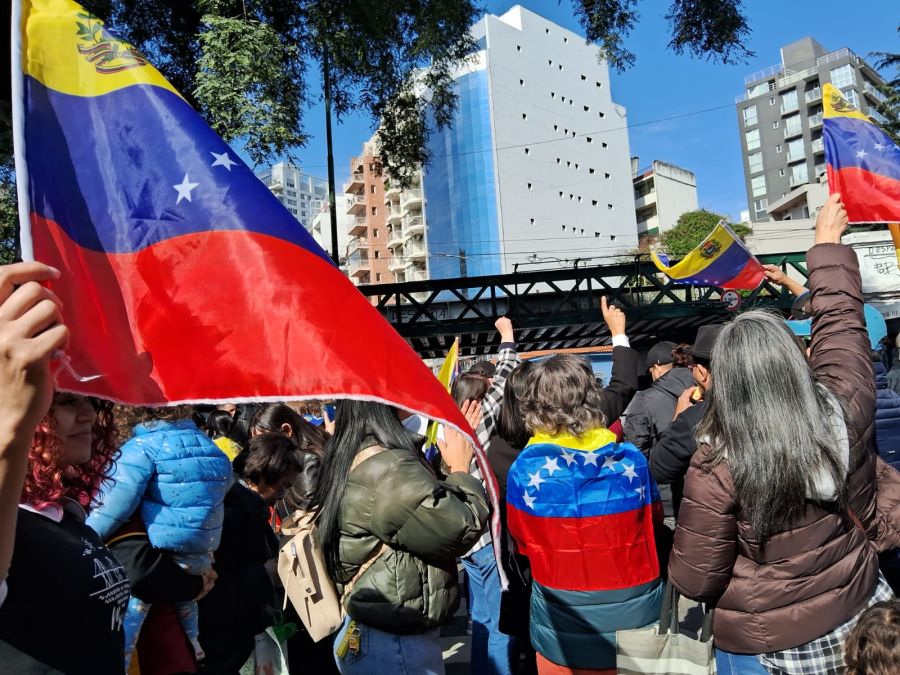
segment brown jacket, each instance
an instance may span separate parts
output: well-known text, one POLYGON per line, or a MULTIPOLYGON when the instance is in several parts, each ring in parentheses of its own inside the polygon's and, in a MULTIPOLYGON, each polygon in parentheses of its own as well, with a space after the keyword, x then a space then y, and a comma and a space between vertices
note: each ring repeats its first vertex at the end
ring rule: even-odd
MULTIPOLYGON (((741 513, 727 462, 710 468, 702 464, 709 447, 700 447, 685 478, 685 488, 668 576, 683 595, 716 604, 714 636, 717 647, 730 652, 757 654, 795 647, 824 635, 859 612, 874 591, 878 573, 877 555, 862 530, 855 526, 851 517, 811 503, 789 530, 770 536, 764 549, 741 513)), ((861 283, 855 252, 841 245, 817 245, 807 255, 814 321, 810 363, 819 381, 839 399, 843 407, 850 449, 848 482, 851 508, 873 540, 880 526, 876 511, 875 458, 871 445, 875 404, 874 378, 863 314, 861 283)))

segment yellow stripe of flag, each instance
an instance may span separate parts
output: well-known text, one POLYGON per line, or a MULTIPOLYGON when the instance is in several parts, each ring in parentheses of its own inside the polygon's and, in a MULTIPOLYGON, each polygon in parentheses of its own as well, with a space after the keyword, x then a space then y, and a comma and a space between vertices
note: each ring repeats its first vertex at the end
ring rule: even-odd
POLYGON ((24 72, 48 87, 62 93, 86 97, 102 95, 134 84, 150 84, 179 94, 153 66, 148 63, 134 48, 105 29, 102 21, 71 0, 22 0, 22 30, 27 26, 22 39, 23 62, 21 66, 24 72))
POLYGON ((656 252, 651 252, 652 259, 658 269, 673 279, 684 279, 701 273, 725 253, 736 241, 730 230, 720 223, 698 247, 689 253, 680 261, 675 266, 669 267, 660 259, 656 252), (712 242, 718 242, 718 251, 711 257, 705 257, 702 250, 712 242))
MULTIPOLYGON (((457 337, 447 354, 437 377, 439 381, 449 393, 452 384, 451 380, 457 364, 459 353, 459 338, 457 337)), ((433 421, 429 423, 426 435, 426 442, 425 447, 434 446, 437 440, 438 426, 437 422, 433 421)))

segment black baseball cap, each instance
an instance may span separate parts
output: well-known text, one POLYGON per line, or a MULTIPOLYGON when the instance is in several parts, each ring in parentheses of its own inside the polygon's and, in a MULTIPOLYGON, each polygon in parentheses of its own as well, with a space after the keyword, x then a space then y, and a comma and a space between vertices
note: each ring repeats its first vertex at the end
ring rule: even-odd
POLYGON ((661 341, 652 346, 647 354, 646 361, 646 370, 655 365, 667 365, 673 363, 672 351, 676 347, 675 343, 668 341, 661 341))

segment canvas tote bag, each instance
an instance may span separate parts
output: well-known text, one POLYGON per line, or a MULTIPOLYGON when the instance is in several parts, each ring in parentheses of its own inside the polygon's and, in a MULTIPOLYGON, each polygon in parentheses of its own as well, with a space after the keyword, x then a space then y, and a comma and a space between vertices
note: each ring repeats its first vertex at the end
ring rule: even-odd
MULTIPOLYGON (((277 569, 285 591, 284 608, 290 601, 312 639, 317 642, 333 633, 340 627, 344 617, 343 598, 349 595, 355 583, 388 548, 384 542, 345 586, 343 596, 339 595, 334 583, 328 574, 323 552, 316 543, 314 513, 299 510, 282 522, 282 533, 291 538, 279 551, 277 569)), ((359 464, 383 450, 381 446, 371 446, 358 453, 351 467, 351 471, 359 464)))
POLYGON ((712 675, 716 673, 715 654, 711 637, 713 610, 706 611, 699 640, 680 632, 678 617, 678 592, 671 583, 667 583, 658 626, 649 628, 617 631, 617 672, 621 675, 712 675))

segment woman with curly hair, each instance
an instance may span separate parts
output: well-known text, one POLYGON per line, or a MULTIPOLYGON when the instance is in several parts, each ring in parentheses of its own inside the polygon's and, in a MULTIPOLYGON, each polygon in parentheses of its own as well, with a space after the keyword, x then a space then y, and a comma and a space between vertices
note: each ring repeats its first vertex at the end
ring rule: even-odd
POLYGON ((654 538, 654 520, 661 526, 662 514, 660 499, 644 455, 631 443, 617 444, 614 434, 606 428, 607 393, 598 386, 589 362, 575 355, 558 355, 534 366, 527 377, 519 408, 531 438, 510 467, 507 482, 507 520, 509 531, 531 567, 530 639, 537 654, 538 674, 616 673, 616 630, 645 627, 658 620, 663 591, 654 538))
POLYGON ((123 669, 123 636, 122 623, 129 596, 129 583, 124 568, 85 522, 86 512, 111 470, 116 451, 116 436, 109 404, 62 392, 53 393, 50 372, 50 356, 65 344, 68 332, 62 322, 55 296, 38 282, 59 278, 58 272, 35 262, 0 267, 0 400, 4 401, 0 423, 0 661, 5 672, 121 673, 123 669), (63 617, 65 628, 54 630, 53 617, 63 617))

